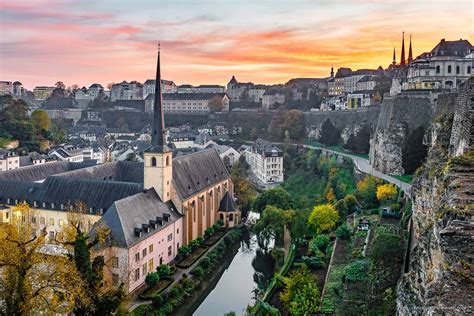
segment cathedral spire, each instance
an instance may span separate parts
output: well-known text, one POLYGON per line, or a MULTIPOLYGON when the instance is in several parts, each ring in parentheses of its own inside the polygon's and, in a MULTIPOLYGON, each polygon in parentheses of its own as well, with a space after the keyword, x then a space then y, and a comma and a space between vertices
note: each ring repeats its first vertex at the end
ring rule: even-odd
POLYGON ((408 55, 408 64, 409 64, 413 61, 412 50, 412 35, 410 34, 409 52, 408 55))
POLYGON ((162 100, 161 70, 160 69, 160 43, 158 43, 158 51, 157 64, 155 86, 155 95, 153 111, 153 117, 152 138, 151 143, 155 150, 160 149, 164 151, 165 144, 164 127, 165 129, 164 118, 164 114, 162 100))
POLYGON ((404 37, 404 33, 403 31, 402 40, 401 57, 400 65, 404 66, 406 65, 405 56, 405 52, 404 37))
POLYGON ((396 65, 396 57, 395 46, 393 49, 393 56, 392 65, 396 65))

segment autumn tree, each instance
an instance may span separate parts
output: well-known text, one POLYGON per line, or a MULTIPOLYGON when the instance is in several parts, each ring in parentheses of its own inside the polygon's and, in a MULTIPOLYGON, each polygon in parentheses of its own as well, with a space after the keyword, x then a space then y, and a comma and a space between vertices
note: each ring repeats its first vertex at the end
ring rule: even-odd
POLYGON ((209 100, 208 105, 209 110, 213 113, 220 112, 223 110, 224 106, 222 97, 218 96, 216 96, 209 100))
POLYGON ((312 212, 309 217, 308 221, 310 226, 319 234, 320 233, 327 232, 331 230, 335 227, 338 220, 339 220, 339 216, 337 211, 333 205, 329 204, 323 204, 321 205, 315 206, 312 212))
POLYGON ((376 194, 379 201, 390 201, 395 199, 397 195, 397 190, 395 185, 393 184, 384 184, 379 186, 378 185, 376 194))
POLYGON ((51 125, 51 120, 47 112, 43 110, 39 109, 36 110, 31 113, 31 118, 32 120, 34 125, 38 131, 44 130, 47 131, 50 129, 51 125))
POLYGON ((90 303, 86 305, 84 305, 77 301, 74 309, 74 315, 109 315, 117 311, 121 304, 125 296, 123 283, 119 284, 116 288, 109 288, 105 282, 103 272, 105 265, 105 257, 93 250, 98 246, 102 246, 109 235, 110 231, 107 227, 95 224, 92 235, 88 233, 86 217, 83 215, 87 213, 87 207, 82 203, 76 203, 72 212, 68 214, 68 223, 58 235, 56 240, 70 250, 69 260, 73 262, 83 281, 84 289, 90 303))
POLYGON ((371 208, 377 206, 378 204, 376 193, 377 186, 383 182, 379 179, 370 175, 366 175, 364 178, 357 183, 357 192, 358 200, 367 208, 371 208))
POLYGON ((40 230, 38 225, 39 217, 25 202, 13 208, 10 214, 10 222, 0 224, 0 269, 1 273, 0 292, 0 314, 9 315, 24 315, 70 313, 75 305, 86 306, 89 302, 83 290, 83 282, 75 267, 65 255, 52 255, 48 253, 49 246, 45 243, 46 231, 40 230))
POLYGON ((293 272, 286 278, 284 278, 284 290, 280 293, 280 298, 286 309, 291 315, 310 315, 315 314, 318 310, 320 295, 316 282, 308 268, 304 266, 293 272))
POLYGON ((231 178, 234 185, 234 192, 237 199, 237 204, 238 204, 242 214, 242 217, 245 218, 248 213, 251 209, 255 199, 256 195, 256 189, 254 185, 247 179, 249 168, 250 167, 245 160, 244 156, 241 156, 238 161, 236 161, 232 167, 231 172, 231 178))

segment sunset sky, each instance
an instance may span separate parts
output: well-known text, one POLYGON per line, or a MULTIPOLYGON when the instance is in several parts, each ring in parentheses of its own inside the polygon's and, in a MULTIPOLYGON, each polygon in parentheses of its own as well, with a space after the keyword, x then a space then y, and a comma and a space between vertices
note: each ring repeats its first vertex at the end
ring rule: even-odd
POLYGON ((142 81, 154 77, 157 40, 162 42, 162 76, 179 84, 226 84, 233 74, 240 81, 251 81, 261 83, 283 83, 294 77, 327 77, 331 67, 375 68, 381 65, 385 67, 391 62, 393 47, 396 46, 398 60, 402 31, 413 35, 414 56, 433 48, 440 39, 455 40, 461 38, 474 42, 474 0, 413 0, 409 1, 371 0, 242 0, 238 1, 176 0, 167 1, 69 0, 30 1, 0 0, 0 80, 21 81, 29 90, 38 85, 52 85, 60 79, 67 85, 78 84, 82 86, 97 82, 105 86, 109 83, 134 80, 142 81))

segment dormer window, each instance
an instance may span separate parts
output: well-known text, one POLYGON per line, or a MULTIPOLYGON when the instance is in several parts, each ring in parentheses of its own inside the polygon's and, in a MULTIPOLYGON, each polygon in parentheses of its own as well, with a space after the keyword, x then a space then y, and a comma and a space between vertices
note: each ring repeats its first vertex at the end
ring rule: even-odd
POLYGON ((149 233, 150 229, 149 225, 147 224, 143 224, 142 227, 143 227, 143 231, 146 233, 149 233))
POLYGON ((142 229, 140 228, 134 228, 134 233, 136 237, 141 237, 142 235, 142 229))
POLYGON ((54 209, 55 205, 55 203, 51 203, 51 208, 54 209))
POLYGON ((33 201, 33 206, 36 207, 37 207, 37 202, 35 201, 33 201))

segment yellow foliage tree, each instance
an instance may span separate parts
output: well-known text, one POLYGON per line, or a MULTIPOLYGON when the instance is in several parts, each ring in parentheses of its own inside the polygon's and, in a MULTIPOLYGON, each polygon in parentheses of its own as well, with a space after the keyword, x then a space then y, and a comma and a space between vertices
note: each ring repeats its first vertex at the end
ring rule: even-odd
POLYGON ((384 200, 386 201, 395 199, 397 194, 397 190, 394 184, 382 184, 384 185, 378 185, 376 194, 379 201, 384 200))
POLYGON ((338 213, 334 206, 330 204, 324 204, 315 206, 312 212, 309 217, 308 221, 310 225, 318 234, 324 232, 330 231, 331 229, 335 228, 336 224, 339 219, 338 213))
POLYGON ((331 187, 329 187, 326 191, 325 195, 326 201, 332 204, 333 203, 336 201, 336 197, 334 191, 335 190, 331 187))
POLYGON ((4 301, 0 309, 0 314, 13 315, 25 315, 67 313, 71 312, 75 304, 89 304, 83 291, 82 280, 74 265, 64 254, 51 254, 50 250, 52 246, 45 243, 46 231, 40 229, 38 225, 38 215, 25 203, 21 203, 12 209, 9 222, 0 224, 0 301, 4 301))

